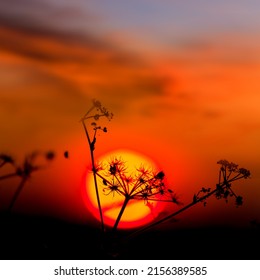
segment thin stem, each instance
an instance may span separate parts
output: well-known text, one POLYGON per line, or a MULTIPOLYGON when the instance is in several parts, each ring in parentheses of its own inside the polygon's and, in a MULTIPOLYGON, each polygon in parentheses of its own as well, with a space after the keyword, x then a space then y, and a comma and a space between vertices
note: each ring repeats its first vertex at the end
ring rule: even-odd
POLYGON ((89 145, 91 145, 91 142, 90 137, 85 124, 84 120, 82 120, 82 123, 84 128, 85 134, 86 134, 89 145))
POLYGON ((144 182, 141 182, 141 177, 142 179, 143 174, 140 174, 140 175, 136 181, 136 183, 133 187, 132 190, 131 190, 129 195, 131 195, 140 187, 141 189, 142 184, 143 184, 149 180, 145 180, 144 182))
POLYGON ((130 199, 130 196, 125 196, 125 199, 120 211, 117 218, 113 228, 113 232, 115 232, 117 229, 119 223, 126 207, 130 199))
POLYGON ((24 187, 27 180, 27 177, 23 177, 20 183, 17 188, 15 193, 14 196, 13 196, 9 206, 8 209, 9 213, 11 211, 17 199, 21 192, 24 187))
POLYGON ((86 119, 87 115, 96 107, 94 106, 92 106, 84 116, 81 120, 83 123, 84 119, 86 119))
POLYGON ((93 141, 90 140, 90 137, 86 126, 84 120, 82 120, 82 122, 87 138, 90 149, 91 158, 91 162, 93 173, 94 182, 96 195, 97 199, 98 206, 100 217, 101 223, 101 227, 103 233, 104 231, 104 224, 102 211, 100 199, 98 187, 97 180, 96 172, 95 167, 94 152, 93 141))
POLYGON ((94 155, 92 150, 91 153, 91 158, 93 170, 93 174, 94 180, 95 189, 98 205, 100 217, 101 223, 102 232, 104 232, 104 226, 103 215, 101 205, 99 193, 98 188, 97 182, 96 171, 93 169, 95 168, 94 163, 94 155))
POLYGON ((2 180, 17 176, 17 173, 12 173, 8 174, 5 175, 1 176, 0 175, 0 180, 2 180))
MULTIPOLYGON (((168 200, 161 199, 151 198, 150 199, 148 196, 147 201, 151 201, 164 202, 172 202, 173 204, 173 200, 168 199, 168 200)), ((133 199, 139 200, 143 200, 143 198, 142 197, 138 198, 134 197, 133 199)))
MULTIPOLYGON (((119 176, 121 180, 121 182, 119 182, 122 186, 123 189, 128 196, 129 194, 129 186, 127 189, 124 179, 122 177, 121 172, 119 172, 119 176)), ((118 181, 120 180, 115 176, 118 181)))
POLYGON ((4 166, 7 162, 5 161, 0 164, 0 168, 4 166))
POLYGON ((244 175, 238 174, 237 175, 230 179, 229 178, 229 183, 240 179, 244 178, 244 175))
POLYGON ((237 196, 231 188, 232 187, 227 188, 230 190, 233 195, 237 198, 237 196))
POLYGON ((99 119, 101 117, 107 116, 104 114, 95 114, 97 115, 94 115, 86 116, 81 120, 91 119, 96 117, 94 116, 98 115, 99 119))
POLYGON ((114 179, 115 177, 117 181, 124 191, 125 194, 129 195, 127 190, 125 186, 124 180, 122 178, 120 173, 119 172, 120 181, 119 178, 115 175, 114 174, 114 179))
POLYGON ((199 202, 200 202, 217 192, 217 189, 214 189, 214 190, 200 198, 185 206, 179 210, 169 215, 164 218, 160 219, 160 220, 153 223, 138 230, 128 236, 125 240, 131 239, 132 238, 137 235, 154 227, 162 223, 163 222, 168 220, 186 210, 193 206, 199 202))

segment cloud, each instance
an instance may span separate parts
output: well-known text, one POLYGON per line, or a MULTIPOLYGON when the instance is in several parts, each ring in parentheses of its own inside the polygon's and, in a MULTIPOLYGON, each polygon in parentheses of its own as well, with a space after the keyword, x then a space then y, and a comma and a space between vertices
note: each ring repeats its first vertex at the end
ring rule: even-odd
MULTIPOLYGON (((101 38, 94 32, 67 31, 59 26, 49 24, 37 20, 33 12, 37 5, 30 7, 32 13, 25 18, 20 11, 9 11, 6 15, 0 12, 0 58, 2 62, 0 69, 0 96, 1 118, 7 120, 1 123, 1 132, 7 136, 1 140, 1 147, 11 146, 15 147, 17 139, 20 139, 20 148, 36 144, 44 144, 46 137, 53 135, 50 143, 63 137, 75 129, 75 125, 89 107, 92 98, 100 99, 104 105, 120 116, 127 116, 130 111, 139 113, 139 104, 147 100, 151 101, 161 99, 169 82, 166 77, 160 75, 146 63, 144 58, 124 50, 123 44, 114 44, 110 38, 101 38), (19 16, 14 16, 16 12, 19 16)), ((42 11, 48 11, 49 7, 42 7, 42 11)), ((31 1, 26 1, 22 3, 27 5, 31 1)))
MULTIPOLYGON (((233 67, 239 65, 237 59, 241 59, 241 52, 244 60, 253 59, 258 53, 252 51, 250 57, 245 55, 251 47, 249 43, 247 48, 243 48, 242 44, 238 44, 239 37, 233 37, 226 35, 213 37, 216 35, 185 38, 178 40, 179 45, 170 44, 162 60, 154 58, 150 55, 142 55, 125 50, 125 42, 130 44, 128 34, 122 34, 117 42, 113 41, 113 36, 107 35, 102 37, 98 29, 87 27, 84 32, 76 25, 74 31, 65 28, 64 21, 67 16, 70 23, 73 17, 76 23, 81 20, 81 15, 87 14, 94 27, 95 15, 88 12, 87 7, 83 12, 76 6, 71 16, 66 6, 59 16, 58 7, 45 2, 25 0, 21 2, 14 0, 10 2, 16 8, 12 10, 9 2, 4 1, 4 8, 0 14, 0 48, 3 52, 2 57, 15 73, 13 82, 21 87, 13 87, 12 92, 19 92, 23 98, 28 97, 28 108, 48 108, 50 114, 62 115, 66 118, 71 112, 69 105, 73 104, 73 114, 78 110, 82 110, 81 104, 92 98, 98 98, 118 115, 127 117, 129 113, 148 118, 156 118, 167 115, 169 119, 177 114, 184 117, 187 122, 194 114, 202 119, 215 120, 221 115, 227 112, 224 101, 228 98, 229 102, 233 98, 225 88, 231 78, 234 80, 233 67), (46 100, 32 98, 33 93, 43 97, 46 91, 46 100), (27 73, 24 77, 21 68, 27 73), (167 56, 173 59, 167 62, 167 56), (213 105, 217 99, 219 105, 213 105), (50 13, 50 20, 45 19, 50 13), (55 21, 55 14, 59 19, 55 21), (24 4, 23 8, 18 2, 24 4), (222 104, 224 108, 218 108, 222 104), (25 82, 19 84, 21 80, 25 82)), ((244 69, 240 67, 236 71, 243 73, 244 69)), ((0 77, 0 81, 3 89, 4 79, 0 77)))

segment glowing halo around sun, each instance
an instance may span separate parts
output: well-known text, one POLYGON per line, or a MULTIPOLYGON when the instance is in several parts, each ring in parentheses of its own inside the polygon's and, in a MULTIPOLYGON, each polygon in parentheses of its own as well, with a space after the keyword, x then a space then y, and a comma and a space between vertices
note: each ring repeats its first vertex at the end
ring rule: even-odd
MULTIPOLYGON (((148 204, 143 200, 130 200, 121 218, 118 228, 123 229, 139 227, 148 223, 154 220, 162 210, 165 204, 155 201, 149 202, 148 204)), ((129 175, 132 174, 142 165, 155 171, 159 171, 157 164, 147 157, 139 153, 128 150, 116 150, 103 155, 97 159, 97 163, 102 163, 106 164, 115 158, 121 159, 125 163, 129 175)), ((108 195, 103 192, 104 187, 105 187, 100 178, 98 178, 98 186, 104 222, 107 226, 113 227, 124 200, 124 196, 115 193, 111 193, 108 195)), ((84 190, 85 204, 88 209, 96 219, 100 221, 100 218, 94 184, 93 174, 90 170, 86 176, 84 190)))

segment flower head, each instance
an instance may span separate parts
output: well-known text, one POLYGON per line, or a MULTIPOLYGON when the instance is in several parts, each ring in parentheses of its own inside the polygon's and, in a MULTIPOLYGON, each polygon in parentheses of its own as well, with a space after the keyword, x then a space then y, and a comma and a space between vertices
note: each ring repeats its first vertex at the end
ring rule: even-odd
POLYGON ((236 199, 235 203, 238 206, 242 205, 243 201, 241 196, 237 196, 233 190, 231 184, 235 181, 243 178, 245 179, 250 177, 250 171, 244 168, 239 168, 239 165, 236 164, 232 162, 230 162, 226 160, 219 160, 221 161, 216 162, 221 165, 219 176, 219 182, 216 187, 216 191, 215 195, 217 199, 225 198, 226 202, 227 202, 229 197, 235 197, 236 199))
POLYGON ((243 175, 244 178, 249 178, 251 174, 250 175, 250 171, 244 168, 241 168, 238 170, 239 174, 243 175))
POLYGON ((10 156, 6 154, 0 154, 0 163, 1 165, 5 163, 15 164, 14 163, 14 159, 10 156), (2 160, 2 164, 1 162, 2 160))
POLYGON ((162 171, 155 171, 151 168, 147 168, 142 165, 138 168, 136 168, 130 172, 125 162, 121 158, 115 157, 106 164, 104 170, 101 172, 97 172, 97 174, 102 181, 103 186, 105 186, 103 189, 106 195, 113 194, 117 193, 118 195, 122 195, 131 199, 142 200, 146 203, 150 200, 166 201, 175 203, 180 204, 179 200, 174 192, 166 186, 164 179, 166 174, 162 171))

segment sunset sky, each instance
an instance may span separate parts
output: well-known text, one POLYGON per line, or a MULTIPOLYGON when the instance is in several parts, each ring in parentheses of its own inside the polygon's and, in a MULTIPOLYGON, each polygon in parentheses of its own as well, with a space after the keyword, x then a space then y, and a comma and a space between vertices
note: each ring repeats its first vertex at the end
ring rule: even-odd
MULTIPOLYGON (((79 121, 89 108, 93 98, 100 100, 104 106, 114 113, 113 121, 106 123, 109 133, 99 136, 96 151, 97 157, 116 149, 127 149, 142 153, 157 163, 164 171, 171 186, 185 203, 190 202, 193 196, 202 186, 214 187, 218 178, 218 159, 225 159, 235 162, 251 171, 253 177, 236 185, 234 189, 245 198, 243 208, 237 209, 231 200, 229 204, 211 198, 206 209, 201 205, 180 217, 184 225, 212 223, 239 224, 247 226, 250 220, 260 220, 260 112, 259 108, 260 100, 260 2, 255 0, 198 1, 144 0, 121 1, 117 0, 73 0, 2 0, 0 6, 0 153, 10 153, 21 162, 24 156, 34 150, 54 150, 57 156, 51 166, 34 174, 17 202, 16 211, 55 216, 84 223, 90 218, 82 198, 82 184, 89 161, 89 153, 83 129, 79 121), (65 150, 69 151, 69 158, 65 159, 63 155, 65 150)), ((5 207, 16 183, 11 181, 9 186, 0 186, 1 210, 5 207)))

